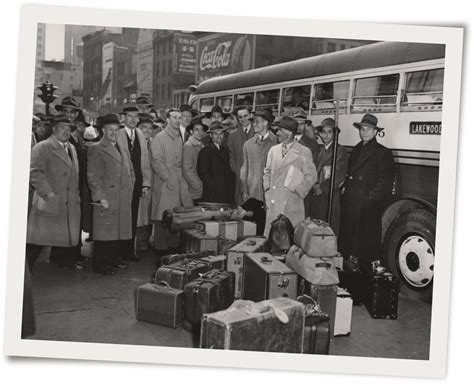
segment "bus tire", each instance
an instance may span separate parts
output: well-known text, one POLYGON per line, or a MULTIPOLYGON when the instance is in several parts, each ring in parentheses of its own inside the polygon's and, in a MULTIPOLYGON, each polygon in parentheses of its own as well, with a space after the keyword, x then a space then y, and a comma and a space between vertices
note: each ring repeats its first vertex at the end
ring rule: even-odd
POLYGON ((400 279, 400 292, 404 295, 414 299, 431 302, 434 276, 435 246, 436 217, 433 213, 421 208, 417 208, 403 213, 391 223, 386 233, 383 250, 385 264, 391 272, 400 279))

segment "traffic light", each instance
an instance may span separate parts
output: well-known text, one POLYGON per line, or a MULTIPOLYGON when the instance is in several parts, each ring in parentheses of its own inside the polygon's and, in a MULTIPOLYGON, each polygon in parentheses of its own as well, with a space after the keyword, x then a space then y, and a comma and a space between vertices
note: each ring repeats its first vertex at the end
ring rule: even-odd
POLYGON ((57 87, 56 87, 48 81, 44 83, 38 88, 42 93, 38 95, 43 102, 48 105, 54 101, 57 97, 54 93, 57 89, 57 87))

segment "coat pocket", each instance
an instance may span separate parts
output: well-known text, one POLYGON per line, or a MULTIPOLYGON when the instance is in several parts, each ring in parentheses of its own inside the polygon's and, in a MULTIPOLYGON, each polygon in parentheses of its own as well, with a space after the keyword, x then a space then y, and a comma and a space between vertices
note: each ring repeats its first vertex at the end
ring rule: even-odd
POLYGON ((44 215, 51 216, 55 216, 59 215, 59 195, 54 195, 56 196, 46 199, 44 199, 35 193, 36 197, 36 206, 39 212, 44 215))

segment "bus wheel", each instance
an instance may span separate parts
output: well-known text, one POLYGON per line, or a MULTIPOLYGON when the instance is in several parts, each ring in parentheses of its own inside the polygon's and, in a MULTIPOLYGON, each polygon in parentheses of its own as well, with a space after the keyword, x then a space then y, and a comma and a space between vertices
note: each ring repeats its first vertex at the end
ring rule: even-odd
POLYGON ((436 217, 431 213, 423 209, 416 209, 412 211, 405 212, 392 222, 386 234, 384 245, 384 258, 386 265, 390 271, 400 279, 400 285, 401 293, 411 298, 431 302, 434 273, 435 251, 435 229, 436 217))

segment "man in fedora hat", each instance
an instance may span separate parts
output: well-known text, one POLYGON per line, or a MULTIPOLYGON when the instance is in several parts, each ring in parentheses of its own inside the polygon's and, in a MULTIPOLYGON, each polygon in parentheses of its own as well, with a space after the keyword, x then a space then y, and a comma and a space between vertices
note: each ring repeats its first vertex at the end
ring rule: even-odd
POLYGON ((190 135, 183 147, 183 176, 188 185, 191 196, 195 205, 202 199, 203 189, 202 181, 199 177, 197 171, 197 164, 199 153, 204 146, 202 142, 203 137, 207 136, 206 131, 207 133, 208 128, 202 121, 200 117, 197 116, 192 119, 189 127, 190 135))
POLYGON ((197 114, 191 107, 189 104, 184 104, 179 107, 181 114, 180 129, 180 133, 183 145, 188 139, 190 134, 187 128, 191 123, 192 118, 197 114))
MULTIPOLYGON (((270 124, 274 121, 272 113, 265 108, 264 110, 258 110, 255 114, 255 120, 254 124, 255 136, 244 142, 243 149, 243 162, 240 173, 240 182, 242 194, 242 200, 244 203, 249 199, 255 199, 264 206, 265 200, 263 186, 263 173, 266 163, 268 153, 271 147, 277 144, 277 137, 269 130, 270 124)), ((265 218, 262 217, 263 220, 257 222, 257 235, 263 235, 265 224, 265 218)))
POLYGON ((354 127, 358 129, 361 140, 354 148, 350 156, 348 169, 341 197, 341 224, 339 240, 339 249, 346 261, 347 267, 367 269, 372 261, 380 260, 382 223, 381 222, 382 213, 391 194, 394 177, 394 162, 392 152, 377 142, 376 135, 384 129, 379 127, 377 118, 371 114, 365 114, 360 122, 354 122, 354 127))
POLYGON ((103 117, 103 127, 104 135, 100 142, 93 144, 88 150, 88 166, 87 173, 89 185, 92 193, 93 209, 93 231, 94 247, 93 266, 94 272, 109 275, 115 275, 115 268, 124 268, 128 265, 122 262, 121 255, 126 252, 123 258, 128 257, 128 243, 132 236, 132 214, 131 209, 134 181, 134 172, 130 158, 126 151, 126 147, 122 147, 118 142, 119 130, 122 126, 116 114, 109 114, 103 117))
POLYGON ((154 246, 155 252, 160 256, 174 250, 178 245, 178 235, 170 232, 162 227, 163 212, 178 207, 188 207, 193 205, 189 192, 187 183, 183 177, 182 166, 182 157, 183 145, 180 136, 180 127, 181 113, 179 109, 173 108, 166 111, 167 119, 167 125, 165 129, 154 137, 151 144, 151 165, 154 176, 153 178, 151 220, 155 221, 154 230, 154 246))
MULTIPOLYGON (((332 161, 334 149, 334 140, 336 132, 340 132, 340 128, 336 127, 334 119, 330 118, 326 118, 316 128, 323 143, 320 147, 316 160, 316 169, 318 173, 318 182, 314 185, 310 194, 312 195, 311 202, 309 209, 309 216, 315 218, 327 221, 327 216, 332 168, 332 161)), ((348 156, 347 152, 343 146, 338 144, 335 171, 335 176, 333 192, 333 201, 331 219, 331 227, 337 235, 339 233, 340 213, 340 190, 346 174, 348 162, 348 156)))
POLYGON ((237 117, 239 123, 236 129, 229 133, 229 136, 227 141, 227 145, 229 149, 230 157, 230 164, 232 172, 236 175, 235 196, 235 200, 237 204, 241 204, 243 202, 240 187, 240 172, 242 165, 243 146, 245 142, 254 136, 254 125, 250 119, 250 111, 244 106, 239 106, 236 111, 237 117))
MULTIPOLYGON (((65 114, 58 114, 51 119, 52 135, 32 148, 30 170, 30 182, 34 189, 34 195, 27 225, 27 260, 31 271, 43 246, 53 246, 49 260, 65 268, 73 268, 76 262, 80 262, 80 228, 81 214, 79 188, 79 166, 75 148, 69 143, 69 139, 73 125, 65 114)), ((82 268, 81 263, 76 266, 82 268)))
POLYGON ((264 169, 263 184, 265 195, 265 200, 267 207, 267 214, 264 234, 268 236, 270 226, 273 220, 277 218, 279 214, 283 214, 291 221, 294 226, 304 219, 305 215, 304 206, 304 199, 317 180, 317 175, 316 168, 313 162, 311 151, 306 147, 295 141, 294 137, 297 133, 298 123, 295 119, 284 115, 277 123, 278 129, 277 133, 280 143, 270 148, 264 169))
POLYGON ((62 99, 61 103, 55 106, 56 111, 63 114, 69 119, 71 123, 74 123, 80 112, 82 112, 82 111, 74 97, 70 96, 67 96, 62 99))
POLYGON ((210 124, 209 133, 212 143, 206 145, 200 152, 198 156, 197 169, 198 174, 203 184, 203 190, 202 201, 208 202, 234 204, 234 195, 235 177, 230 167, 229 152, 228 148, 222 143, 224 136, 225 127, 219 121, 214 121, 210 124))
POLYGON ((151 113, 153 108, 153 104, 149 98, 145 96, 141 96, 136 99, 136 103, 141 112, 142 113, 146 114, 150 114, 151 113))
POLYGON ((135 251, 135 239, 140 198, 147 196, 151 187, 151 173, 146 140, 142 132, 137 127, 139 120, 139 116, 140 110, 136 103, 126 103, 123 108, 122 113, 124 120, 124 127, 120 129, 118 140, 121 148, 125 148, 132 162, 135 179, 133 191, 133 198, 131 204, 132 214, 131 218, 132 222, 132 237, 128 243, 128 259, 134 261, 138 261, 135 251))

